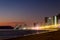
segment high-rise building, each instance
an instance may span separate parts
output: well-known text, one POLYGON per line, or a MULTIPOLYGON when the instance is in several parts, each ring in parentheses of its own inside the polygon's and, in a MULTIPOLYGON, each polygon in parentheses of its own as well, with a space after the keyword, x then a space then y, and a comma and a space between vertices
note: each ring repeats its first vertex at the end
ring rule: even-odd
POLYGON ((59 20, 60 18, 60 14, 59 14, 57 15, 56 15, 59 20))
POLYGON ((57 16, 57 21, 58 19, 57 23, 60 24, 60 14, 57 14, 59 15, 55 15, 57 16))
POLYGON ((45 17, 45 25, 50 25, 55 24, 53 25, 60 24, 60 14, 58 14, 58 15, 50 17, 45 17))
POLYGON ((48 17, 45 17, 45 23, 47 23, 48 17))
POLYGON ((53 23, 53 17, 45 17, 45 24, 48 25, 52 25, 53 23))

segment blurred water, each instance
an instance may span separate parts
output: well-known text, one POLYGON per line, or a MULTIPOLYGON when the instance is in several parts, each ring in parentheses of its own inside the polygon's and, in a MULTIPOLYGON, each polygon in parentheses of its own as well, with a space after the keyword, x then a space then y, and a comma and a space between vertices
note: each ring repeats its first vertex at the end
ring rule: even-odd
POLYGON ((2 30, 4 29, 0 30, 0 38, 8 38, 19 37, 26 35, 35 33, 40 32, 47 32, 44 30, 8 30, 10 29, 2 30))

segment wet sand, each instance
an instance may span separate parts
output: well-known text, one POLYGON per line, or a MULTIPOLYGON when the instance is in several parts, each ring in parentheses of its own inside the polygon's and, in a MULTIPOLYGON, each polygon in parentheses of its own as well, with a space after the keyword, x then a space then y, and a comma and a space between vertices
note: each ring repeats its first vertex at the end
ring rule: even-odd
POLYGON ((60 40, 60 30, 58 31, 57 31, 46 33, 39 34, 27 36, 14 38, 8 39, 5 40, 60 40))

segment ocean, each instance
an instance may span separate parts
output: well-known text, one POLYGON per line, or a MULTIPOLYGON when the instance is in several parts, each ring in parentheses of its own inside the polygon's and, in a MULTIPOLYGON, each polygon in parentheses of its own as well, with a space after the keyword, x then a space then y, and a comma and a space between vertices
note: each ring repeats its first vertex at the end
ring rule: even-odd
POLYGON ((33 34, 39 32, 39 33, 42 32, 47 32, 47 30, 18 30, 6 29, 0 29, 0 38, 4 38, 2 39, 9 38, 20 37, 24 36, 25 35, 33 34))

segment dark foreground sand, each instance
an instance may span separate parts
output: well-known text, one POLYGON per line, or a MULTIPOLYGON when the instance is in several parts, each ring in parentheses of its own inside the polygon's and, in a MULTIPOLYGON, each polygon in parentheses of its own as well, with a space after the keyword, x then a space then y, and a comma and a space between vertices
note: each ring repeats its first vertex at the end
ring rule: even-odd
POLYGON ((6 40, 60 40, 60 31, 54 31, 56 32, 52 32, 40 34, 33 35, 21 37, 14 38, 8 39, 6 40))

